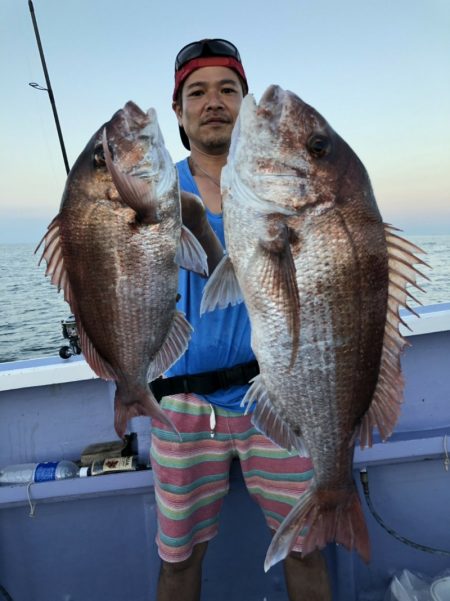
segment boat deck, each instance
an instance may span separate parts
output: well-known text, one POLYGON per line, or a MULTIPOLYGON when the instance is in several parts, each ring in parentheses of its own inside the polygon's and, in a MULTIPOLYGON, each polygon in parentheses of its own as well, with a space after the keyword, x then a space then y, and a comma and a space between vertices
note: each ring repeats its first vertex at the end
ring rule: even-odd
MULTIPOLYGON (((137 472, 35 484, 30 487, 31 500, 36 510, 32 518, 26 486, 0 487, 0 583, 16 601, 154 601, 159 564, 155 542, 155 501, 151 469, 137 472)), ((387 443, 376 441, 372 449, 355 451, 354 469, 369 529, 373 560, 366 566, 356 555, 332 544, 325 551, 333 579, 334 601, 381 601, 394 573, 406 568, 433 577, 450 567, 450 555, 430 554, 396 540, 379 525, 367 508, 359 479, 361 469, 367 470, 372 503, 387 525, 418 544, 450 551, 450 477, 447 438, 450 433, 450 303, 421 308, 422 319, 407 317, 413 331, 408 334, 412 346, 404 353, 405 403, 395 432, 387 443)), ((80 356, 65 360, 54 358, 0 364, 0 456, 2 465, 31 461, 78 459, 83 449, 92 443, 116 439, 113 427, 113 384, 98 379, 80 356)), ((237 462, 232 468, 230 493, 225 500, 219 536, 211 542, 205 563, 202 599, 218 601, 283 601, 287 598, 280 564, 264 574, 263 563, 270 537, 261 514, 246 492, 237 462)), ((150 423, 148 418, 134 418, 130 429, 138 433, 138 451, 141 463, 147 463, 150 443, 150 423)))

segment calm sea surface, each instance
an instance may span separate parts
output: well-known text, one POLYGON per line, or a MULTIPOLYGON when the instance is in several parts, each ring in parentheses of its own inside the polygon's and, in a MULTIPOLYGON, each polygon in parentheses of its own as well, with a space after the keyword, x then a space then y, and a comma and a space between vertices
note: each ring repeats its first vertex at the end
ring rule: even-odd
MULTIPOLYGON (((61 321, 70 315, 70 309, 62 297, 44 276, 44 265, 37 266, 38 261, 33 245, 0 245, 0 362, 4 362, 48 356, 57 355, 60 347, 67 343, 62 334, 61 321)), ((450 302, 450 236, 408 236, 410 240, 427 252, 425 259, 432 267, 432 271, 423 269, 430 277, 430 281, 420 280, 426 294, 416 290, 411 293, 424 304, 450 302)))

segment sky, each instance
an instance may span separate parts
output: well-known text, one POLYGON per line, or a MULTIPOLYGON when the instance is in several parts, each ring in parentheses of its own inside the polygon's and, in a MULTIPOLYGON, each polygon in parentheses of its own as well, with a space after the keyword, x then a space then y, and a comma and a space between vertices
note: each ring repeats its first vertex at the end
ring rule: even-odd
MULTIPOLYGON (((238 45, 250 86, 257 101, 269 85, 276 84, 290 90, 317 109, 355 151, 367 169, 383 219, 410 234, 450 234, 450 2, 443 0, 288 0, 277 1, 229 0, 220 3, 209 0, 126 0, 32 0, 69 160, 71 166, 93 133, 130 99, 144 108, 155 107, 168 150, 175 162, 187 155, 179 140, 176 120, 171 108, 174 58, 182 45, 206 37, 226 38, 238 45)), ((58 211, 66 174, 47 92, 31 88, 29 82, 46 86, 27 0, 0 0, 0 138, 0 243, 36 243, 58 211)))

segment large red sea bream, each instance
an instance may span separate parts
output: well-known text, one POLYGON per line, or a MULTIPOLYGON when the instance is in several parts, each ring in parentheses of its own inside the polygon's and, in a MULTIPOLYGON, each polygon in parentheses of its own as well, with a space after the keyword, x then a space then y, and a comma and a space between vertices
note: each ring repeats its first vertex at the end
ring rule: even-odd
POLYGON ((266 558, 266 569, 288 554, 301 528, 308 527, 303 550, 305 555, 333 540, 357 552, 368 562, 370 551, 367 528, 352 474, 353 447, 358 436, 362 446, 371 444, 373 427, 377 427, 383 440, 391 434, 399 414, 403 385, 399 359, 405 342, 399 332, 399 308, 407 306, 407 283, 416 283, 417 249, 382 221, 366 170, 354 152, 317 111, 291 92, 271 85, 257 104, 252 96, 245 97, 234 132, 227 165, 222 174, 223 205, 228 256, 220 264, 211 277, 204 295, 202 311, 245 300, 252 326, 252 346, 260 366, 260 375, 255 378, 244 401, 250 404, 257 400, 252 422, 282 447, 311 454, 315 474, 311 485, 276 532, 266 558))
MULTIPOLYGON (((43 254, 52 283, 64 291, 64 296, 75 316, 81 347, 87 362, 99 377, 116 381, 115 408, 115 427, 119 436, 124 436, 128 418, 139 415, 152 415, 171 425, 152 394, 148 382, 158 377, 174 363, 187 347, 192 328, 176 307, 179 265, 205 275, 208 269, 206 255, 196 238, 182 223, 180 195, 176 170, 165 147, 154 109, 144 112, 133 102, 129 102, 94 134, 70 171, 65 188, 59 213, 50 225, 43 240, 45 244, 43 254)), ((204 210, 200 201, 192 196, 186 211, 191 216, 204 210)))

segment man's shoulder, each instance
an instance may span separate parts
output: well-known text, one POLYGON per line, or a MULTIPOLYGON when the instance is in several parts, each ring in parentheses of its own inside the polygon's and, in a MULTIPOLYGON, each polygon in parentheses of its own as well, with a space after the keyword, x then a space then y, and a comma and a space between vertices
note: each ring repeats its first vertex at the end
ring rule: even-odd
POLYGON ((198 195, 198 193, 195 182, 192 176, 189 168, 188 159, 186 158, 174 164, 177 169, 179 177, 180 188, 188 192, 191 192, 198 195))
POLYGON ((186 158, 176 162, 175 165, 179 173, 184 172, 187 170, 189 171, 188 160, 187 156, 186 158))

